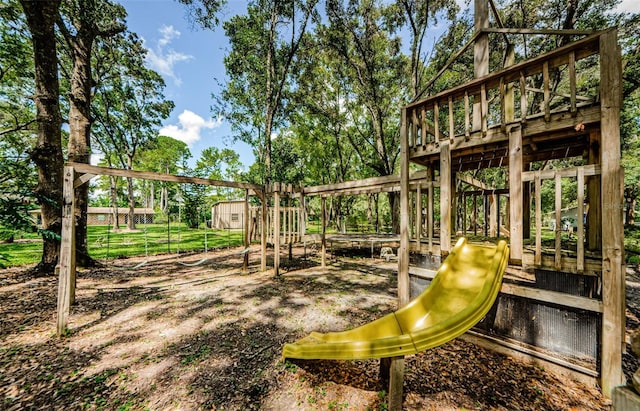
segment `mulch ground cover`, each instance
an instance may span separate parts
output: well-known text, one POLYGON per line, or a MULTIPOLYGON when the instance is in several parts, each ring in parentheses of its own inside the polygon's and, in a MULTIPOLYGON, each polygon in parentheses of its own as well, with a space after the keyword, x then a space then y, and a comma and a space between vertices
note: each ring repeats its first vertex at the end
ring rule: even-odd
MULTIPOLYGON (((186 258, 155 257, 134 271, 140 259, 109 261, 99 268, 79 271, 76 302, 70 316, 69 333, 59 338, 55 334, 57 279, 33 277, 25 267, 0 270, 0 410, 99 410, 248 410, 387 410, 385 386, 380 379, 378 360, 357 361, 281 361, 282 345, 314 331, 337 331, 362 324, 396 309, 395 265, 378 259, 340 257, 321 269, 315 256, 303 256, 299 248, 290 262, 283 253, 283 273, 277 279, 270 270, 261 274, 256 250, 252 250, 250 270, 243 274, 241 256, 231 249, 186 258), (203 261, 195 267, 179 264, 203 261)), ((404 410, 608 410, 610 404, 595 388, 458 339, 438 348, 406 357, 404 410)), ((628 315, 630 324, 638 324, 638 283, 631 281, 628 315)), ((625 371, 630 375, 638 364, 629 353, 625 357, 625 371)))

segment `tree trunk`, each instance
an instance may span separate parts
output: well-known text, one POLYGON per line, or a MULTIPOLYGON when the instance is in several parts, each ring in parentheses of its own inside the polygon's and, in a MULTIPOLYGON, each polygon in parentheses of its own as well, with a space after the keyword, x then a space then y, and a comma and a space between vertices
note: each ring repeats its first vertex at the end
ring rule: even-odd
POLYGON ((625 222, 627 226, 634 226, 635 224, 635 209, 637 200, 634 196, 633 198, 627 198, 626 201, 625 218, 625 222))
POLYGON ((60 0, 41 1, 19 0, 26 16, 33 43, 35 68, 35 100, 38 138, 36 147, 30 152, 31 159, 36 165, 38 172, 38 185, 36 193, 41 210, 43 235, 43 251, 41 260, 34 270, 37 273, 53 275, 58 261, 60 249, 63 168, 61 133, 61 119, 59 103, 59 88, 56 43, 54 24, 58 16, 60 0))
POLYGON ((399 192, 388 192, 388 198, 391 211, 392 219, 392 234, 400 234, 400 209, 399 192))
MULTIPOLYGON (((72 39, 73 68, 71 78, 71 93, 70 97, 68 157, 69 161, 85 164, 90 164, 90 137, 91 121, 90 116, 91 94, 91 49, 94 38, 92 34, 85 31, 84 35, 79 35, 72 39)), ((76 243, 76 264, 86 267, 95 265, 95 261, 89 256, 87 242, 87 230, 88 184, 83 184, 75 189, 75 209, 76 229, 75 233, 76 243)))

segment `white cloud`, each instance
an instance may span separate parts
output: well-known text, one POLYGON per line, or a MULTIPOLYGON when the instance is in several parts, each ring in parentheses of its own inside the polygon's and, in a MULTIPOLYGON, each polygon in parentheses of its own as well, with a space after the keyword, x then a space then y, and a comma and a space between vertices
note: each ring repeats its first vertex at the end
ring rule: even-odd
POLYGON ((171 43, 174 39, 179 38, 181 33, 172 26, 163 25, 158 30, 162 37, 158 40, 155 48, 149 48, 146 58, 146 61, 150 68, 156 71, 162 75, 173 79, 176 85, 180 86, 182 82, 180 78, 175 74, 174 69, 175 64, 183 61, 187 61, 193 58, 193 56, 179 52, 169 47, 171 43))
POLYGON ((202 129, 212 129, 219 126, 222 122, 221 118, 215 120, 206 120, 190 110, 184 110, 178 117, 179 125, 169 125, 165 126, 159 130, 159 134, 171 137, 184 142, 189 146, 200 140, 202 129))
POLYGON ((622 2, 616 7, 616 11, 619 12, 640 13, 640 2, 637 0, 622 0, 622 2))

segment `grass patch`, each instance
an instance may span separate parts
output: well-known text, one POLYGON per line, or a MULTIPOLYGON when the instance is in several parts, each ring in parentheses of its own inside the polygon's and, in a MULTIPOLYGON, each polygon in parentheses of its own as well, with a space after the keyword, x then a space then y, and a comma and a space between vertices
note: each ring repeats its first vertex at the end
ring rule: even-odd
MULTIPOLYGON (((136 231, 119 230, 115 231, 107 226, 88 226, 87 239, 89 253, 92 258, 100 260, 138 256, 181 252, 204 251, 206 246, 208 250, 240 246, 243 242, 243 233, 241 229, 234 230, 197 228, 191 230, 184 224, 174 224, 170 228, 170 233, 165 224, 139 224, 136 231)), ((42 246, 41 238, 36 233, 28 233, 23 235, 13 243, 0 243, 0 254, 4 259, 3 264, 7 266, 17 266, 36 263, 41 260, 42 246)))

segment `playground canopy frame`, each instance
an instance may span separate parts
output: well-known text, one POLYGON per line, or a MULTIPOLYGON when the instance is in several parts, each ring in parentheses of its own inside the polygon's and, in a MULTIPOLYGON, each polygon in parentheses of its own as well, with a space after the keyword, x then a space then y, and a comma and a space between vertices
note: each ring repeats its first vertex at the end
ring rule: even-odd
MULTIPOLYGON (((75 300, 76 271, 75 244, 75 218, 74 213, 75 189, 88 182, 96 176, 103 175, 187 184, 197 184, 211 186, 236 188, 245 190, 245 215, 248 215, 248 198, 251 192, 264 200, 264 191, 262 186, 250 183, 225 181, 142 171, 109 168, 70 162, 65 165, 63 177, 63 197, 61 243, 59 262, 57 269, 59 278, 57 304, 57 335, 63 335, 67 327, 70 309, 75 300)), ((248 219, 245 219, 244 227, 245 249, 250 246, 248 219)), ((263 236, 262 241, 262 266, 266 267, 265 254, 266 243, 263 236)), ((248 253, 244 252, 243 257, 243 270, 248 269, 248 253)))

